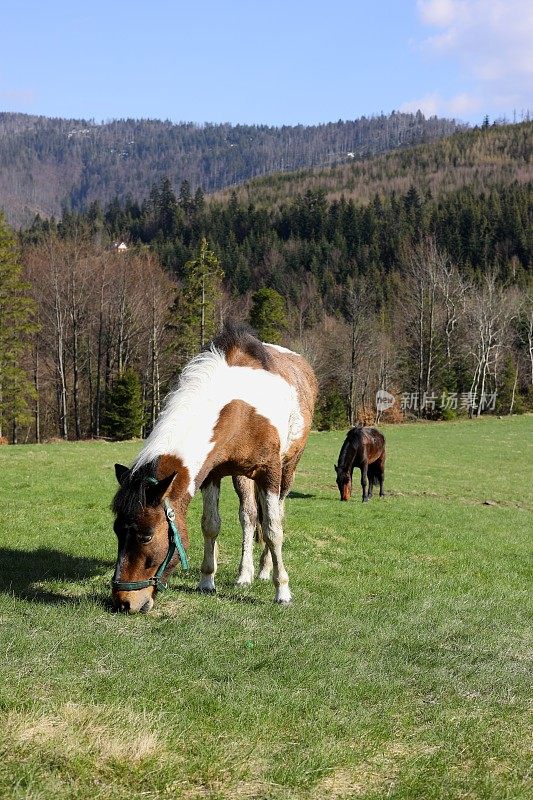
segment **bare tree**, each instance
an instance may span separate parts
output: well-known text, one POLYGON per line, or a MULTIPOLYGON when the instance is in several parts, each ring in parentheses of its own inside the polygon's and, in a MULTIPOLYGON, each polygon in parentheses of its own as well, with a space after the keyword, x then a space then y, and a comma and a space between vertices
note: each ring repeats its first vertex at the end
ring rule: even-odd
POLYGON ((489 387, 495 391, 497 387, 497 377, 496 368, 503 348, 506 344, 506 340, 511 320, 517 315, 519 305, 516 291, 500 284, 497 279, 496 273, 492 271, 485 276, 480 287, 471 291, 469 297, 467 316, 470 333, 470 354, 473 364, 473 370, 470 392, 471 396, 470 411, 471 415, 480 416, 489 387))

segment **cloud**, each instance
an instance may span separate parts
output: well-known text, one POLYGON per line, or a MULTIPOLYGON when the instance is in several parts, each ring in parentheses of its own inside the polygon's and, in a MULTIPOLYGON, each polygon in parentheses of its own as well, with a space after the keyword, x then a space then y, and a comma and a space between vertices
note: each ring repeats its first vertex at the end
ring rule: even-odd
POLYGON ((446 100, 436 90, 428 95, 430 104, 440 99, 439 112, 455 107, 458 115, 482 106, 494 109, 502 104, 500 110, 510 112, 513 107, 524 109, 533 107, 533 3, 529 0, 417 0, 419 15, 425 25, 435 30, 419 44, 428 56, 451 60, 460 67, 464 90, 454 98, 446 100))
POLYGON ((426 94, 422 97, 405 102, 400 108, 401 111, 410 112, 422 111, 425 116, 442 115, 460 118, 464 118, 476 113, 482 109, 483 105, 482 99, 466 92, 460 93, 452 97, 448 98, 443 97, 440 93, 435 91, 426 94))

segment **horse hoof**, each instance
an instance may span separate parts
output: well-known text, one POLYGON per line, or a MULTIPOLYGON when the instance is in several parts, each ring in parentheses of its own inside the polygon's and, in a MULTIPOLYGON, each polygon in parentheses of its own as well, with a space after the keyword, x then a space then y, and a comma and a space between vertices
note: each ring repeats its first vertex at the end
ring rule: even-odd
POLYGON ((275 599, 275 603, 282 605, 286 605, 290 604, 292 600, 292 596, 289 587, 285 585, 277 588, 275 599))
POLYGON ((197 591, 203 594, 216 594, 216 589, 213 577, 203 577, 198 584, 197 591))
POLYGON ((252 585, 253 578, 248 576, 244 576, 242 577, 238 577, 235 582, 236 587, 237 586, 248 587, 252 585))

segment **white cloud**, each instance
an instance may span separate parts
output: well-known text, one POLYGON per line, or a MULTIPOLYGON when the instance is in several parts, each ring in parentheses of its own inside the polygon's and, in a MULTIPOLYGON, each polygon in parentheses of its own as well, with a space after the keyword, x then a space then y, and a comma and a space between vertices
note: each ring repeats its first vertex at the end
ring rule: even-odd
POLYGON ((421 16, 424 22, 429 25, 445 26, 453 23, 459 11, 458 6, 461 5, 457 0, 418 0, 418 5, 421 16))
POLYGON ((437 91, 428 93, 422 97, 405 102, 400 108, 401 111, 412 112, 419 110, 426 116, 442 115, 459 118, 459 119, 467 117, 479 111, 482 107, 482 99, 466 92, 461 93, 449 98, 444 97, 437 91))
MULTIPOLYGON (((520 109, 533 108, 533 2, 529 0, 416 0, 422 22, 436 31, 421 43, 424 53, 434 57, 451 59, 460 66, 465 90, 452 99, 444 100, 436 90, 427 96, 436 103, 439 98, 442 104, 437 106, 437 113, 442 113, 446 107, 455 107, 458 115, 472 110, 477 102, 479 107, 493 108, 504 99, 512 102, 514 107, 520 109)), ((510 112, 513 107, 506 106, 499 110, 510 112)))

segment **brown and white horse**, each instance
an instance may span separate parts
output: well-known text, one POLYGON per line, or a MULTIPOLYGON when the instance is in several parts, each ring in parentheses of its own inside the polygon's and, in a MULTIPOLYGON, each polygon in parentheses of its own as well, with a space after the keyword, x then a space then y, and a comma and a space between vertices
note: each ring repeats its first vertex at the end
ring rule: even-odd
POLYGON ((217 566, 217 538, 220 532, 219 499, 221 478, 232 475, 240 501, 240 519, 243 531, 242 555, 237 584, 250 584, 255 576, 252 554, 254 536, 259 516, 266 547, 261 557, 259 578, 268 579, 272 570, 276 602, 287 603, 291 600, 288 575, 282 560, 283 504, 310 431, 316 394, 316 381, 313 371, 303 357, 284 348, 260 342, 244 327, 227 326, 206 351, 194 358, 183 371, 177 389, 169 395, 162 412, 131 469, 118 464, 114 466, 120 486, 113 501, 114 528, 118 538, 118 556, 113 583, 113 601, 116 608, 127 612, 150 611, 157 591, 179 559, 172 546, 173 532, 179 531, 185 549, 188 545, 186 514, 190 500, 200 487, 203 498, 202 530, 204 538, 204 555, 198 589, 213 593, 217 566))

